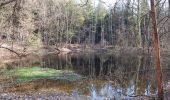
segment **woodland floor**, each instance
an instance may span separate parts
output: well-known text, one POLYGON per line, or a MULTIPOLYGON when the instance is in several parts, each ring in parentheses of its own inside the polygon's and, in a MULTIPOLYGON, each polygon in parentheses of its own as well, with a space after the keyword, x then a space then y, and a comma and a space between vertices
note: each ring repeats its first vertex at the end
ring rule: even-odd
MULTIPOLYGON (((77 97, 69 96, 66 94, 65 94, 57 93, 59 94, 55 93, 46 93, 42 92, 40 93, 29 93, 25 94, 21 93, 0 93, 0 99, 5 100, 90 100, 90 98, 82 96, 83 97, 77 97)), ((139 96, 141 97, 126 98, 123 100, 155 100, 155 99, 147 97, 145 97, 139 96)), ((115 100, 114 98, 112 99, 104 99, 107 100, 115 100)), ((169 99, 170 98, 166 99, 169 100, 169 99)))
MULTIPOLYGON (((40 93, 36 92, 34 93, 0 93, 0 100, 92 100, 89 97, 85 96, 80 96, 78 97, 74 96, 70 96, 64 93, 55 93, 39 92, 40 93)), ((138 97, 130 97, 122 99, 123 100, 159 100, 154 98, 148 97, 140 96, 138 97)), ((166 100, 170 100, 170 97, 167 96, 166 98, 166 95, 164 99, 166 100)), ((113 98, 111 99, 104 99, 107 100, 117 100, 113 98)))

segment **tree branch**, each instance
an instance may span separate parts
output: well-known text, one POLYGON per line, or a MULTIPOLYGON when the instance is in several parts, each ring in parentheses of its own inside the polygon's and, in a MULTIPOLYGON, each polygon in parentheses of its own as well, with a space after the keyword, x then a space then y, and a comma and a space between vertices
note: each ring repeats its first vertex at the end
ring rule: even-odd
POLYGON ((5 2, 4 2, 0 4, 0 8, 6 5, 15 1, 17 0, 10 0, 5 2))
POLYGON ((82 5, 79 6, 82 7, 83 7, 87 5, 89 1, 90 0, 86 0, 86 2, 82 5))
POLYGON ((22 54, 21 54, 11 49, 0 45, 0 48, 2 48, 14 53, 19 57, 22 57, 26 55, 22 54))

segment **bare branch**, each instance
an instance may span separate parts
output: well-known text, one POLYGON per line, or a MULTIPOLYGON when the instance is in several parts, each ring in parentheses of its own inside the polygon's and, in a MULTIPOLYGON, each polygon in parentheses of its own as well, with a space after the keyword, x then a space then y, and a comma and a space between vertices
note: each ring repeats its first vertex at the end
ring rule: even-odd
POLYGON ((18 57, 22 57, 23 55, 13 50, 3 46, 0 46, 0 48, 2 48, 10 51, 11 52, 15 53, 18 57))
POLYGON ((87 5, 89 1, 90 0, 86 0, 86 2, 82 5, 78 5, 81 7, 83 7, 87 5))
POLYGON ((157 24, 158 26, 163 20, 164 22, 164 19, 168 20, 165 18, 168 18, 168 16, 164 16, 157 24))
POLYGON ((0 8, 6 5, 15 1, 17 0, 10 0, 5 2, 4 2, 0 4, 0 8))

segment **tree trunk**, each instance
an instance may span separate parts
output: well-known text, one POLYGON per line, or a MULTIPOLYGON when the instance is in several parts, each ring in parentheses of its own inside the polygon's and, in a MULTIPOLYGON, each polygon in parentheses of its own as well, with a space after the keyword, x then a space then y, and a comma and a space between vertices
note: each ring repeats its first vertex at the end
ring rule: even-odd
POLYGON ((136 36, 137 40, 136 43, 137 41, 137 47, 141 47, 142 42, 141 44, 142 41, 141 36, 141 11, 140 2, 142 1, 138 0, 138 5, 137 10, 138 8, 137 15, 138 13, 137 18, 137 38, 136 36))
POLYGON ((157 80, 158 94, 159 100, 163 100, 163 91, 162 76, 162 72, 160 62, 160 48, 159 37, 157 27, 156 13, 155 4, 155 0, 150 0, 151 4, 151 16, 152 20, 153 34, 152 32, 153 38, 153 43, 155 55, 156 69, 156 76, 157 80))
POLYGON ((170 15, 170 0, 169 1, 169 17, 170 15))

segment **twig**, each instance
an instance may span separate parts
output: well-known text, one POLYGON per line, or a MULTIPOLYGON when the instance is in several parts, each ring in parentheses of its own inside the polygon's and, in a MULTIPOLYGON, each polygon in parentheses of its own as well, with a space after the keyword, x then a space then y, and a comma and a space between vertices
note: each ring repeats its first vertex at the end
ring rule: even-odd
POLYGON ((15 0, 10 0, 5 2, 4 2, 0 4, 0 8, 12 2, 17 1, 15 0))
POLYGON ((157 24, 158 26, 166 17, 168 20, 168 16, 166 16, 162 18, 157 24))
POLYGON ((88 4, 89 0, 86 0, 85 4, 81 5, 81 7, 82 7, 88 4))

